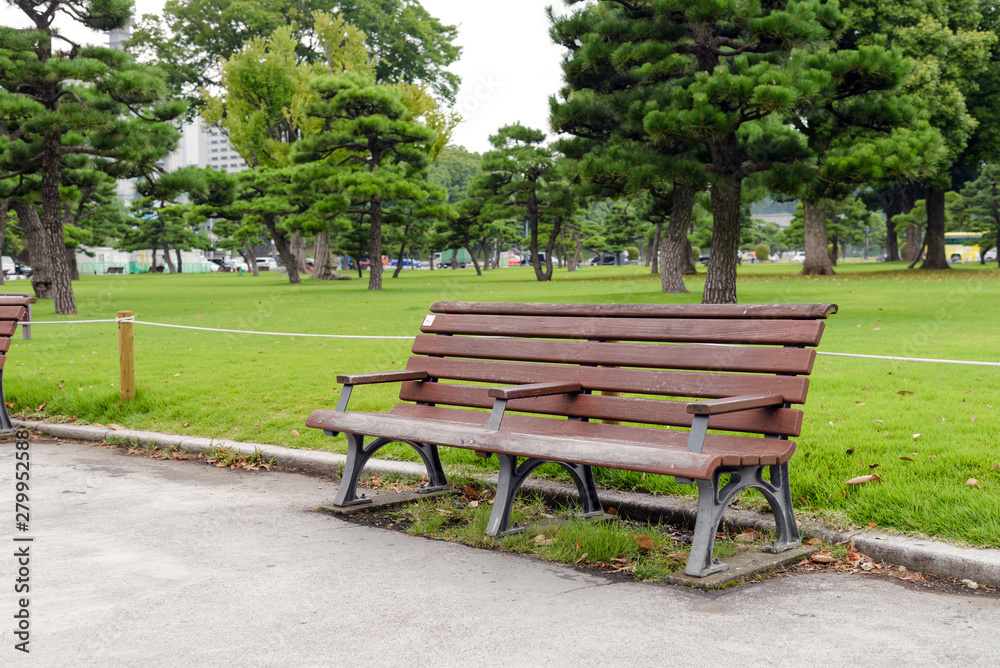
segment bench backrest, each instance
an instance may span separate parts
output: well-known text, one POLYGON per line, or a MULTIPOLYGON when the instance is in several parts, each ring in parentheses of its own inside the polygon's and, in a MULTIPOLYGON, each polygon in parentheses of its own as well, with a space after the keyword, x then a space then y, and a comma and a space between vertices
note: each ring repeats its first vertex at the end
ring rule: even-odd
POLYGON ((0 370, 2 370, 7 352, 11 344, 11 339, 15 332, 18 324, 27 320, 28 312, 28 305, 36 301, 35 297, 25 294, 0 294, 0 370))
POLYGON ((586 393, 510 400, 508 411, 577 418, 689 427, 692 420, 685 407, 690 399, 718 398, 765 392, 783 395, 786 407, 757 409, 713 417, 713 429, 796 437, 801 430, 802 411, 788 407, 805 401, 816 352, 825 324, 821 321, 837 311, 834 304, 723 305, 516 304, 510 303, 437 302, 422 324, 406 368, 427 372, 432 381, 407 381, 401 385, 400 400, 425 404, 489 409, 495 401, 486 394, 490 386, 560 381, 580 382, 586 393), (601 395, 592 392, 617 393, 625 396, 601 395))

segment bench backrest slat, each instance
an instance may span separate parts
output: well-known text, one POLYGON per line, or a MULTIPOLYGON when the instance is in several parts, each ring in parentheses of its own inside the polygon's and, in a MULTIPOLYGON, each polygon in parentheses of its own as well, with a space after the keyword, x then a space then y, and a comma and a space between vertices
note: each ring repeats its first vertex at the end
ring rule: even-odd
POLYGON ((816 355, 816 350, 801 348, 756 348, 675 344, 623 343, 483 338, 456 336, 417 335, 411 352, 418 355, 605 366, 632 366, 667 369, 729 371, 807 375, 811 373, 816 355))
POLYGON ((780 394, 788 403, 804 403, 808 388, 808 378, 753 374, 707 373, 653 369, 618 368, 543 364, 526 364, 519 362, 419 357, 410 357, 407 370, 423 370, 434 378, 506 385, 568 381, 580 383, 585 390, 621 392, 675 397, 716 398, 759 393, 780 394))
POLYGON ((807 320, 824 319, 837 312, 837 306, 831 303, 813 304, 688 305, 678 304, 569 304, 482 302, 441 302, 430 307, 432 313, 469 313, 503 315, 588 316, 694 318, 779 319, 802 319, 807 320))
POLYGON ((0 301, 0 320, 13 320, 18 321, 23 320, 27 313, 27 309, 25 306, 17 305, 5 305, 0 301))
POLYGON ((8 321, 0 321, 0 336, 12 336, 14 333, 18 324, 18 320, 10 320, 8 321))
MULTIPOLYGON (((692 416, 686 412, 686 403, 664 400, 580 394, 576 395, 561 395, 509 400, 507 407, 510 411, 660 425, 690 427, 692 416)), ((796 436, 801 432, 802 411, 797 409, 763 408, 712 417, 712 429, 750 433, 796 436)), ((492 407, 494 399, 488 396, 488 387, 431 382, 406 381, 401 384, 400 400, 484 409, 492 407)))
POLYGON ((748 327, 746 322, 721 319, 688 319, 553 317, 438 314, 427 318, 420 328, 423 333, 527 337, 567 339, 642 341, 805 346, 818 346, 825 324, 820 321, 800 321, 766 320, 754 321, 753 327, 748 327))

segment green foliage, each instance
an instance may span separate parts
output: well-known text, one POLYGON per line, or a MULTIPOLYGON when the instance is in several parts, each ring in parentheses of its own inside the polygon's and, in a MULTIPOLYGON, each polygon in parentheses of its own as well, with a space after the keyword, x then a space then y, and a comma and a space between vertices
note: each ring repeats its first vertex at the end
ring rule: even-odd
POLYGON ((980 245, 983 256, 988 248, 1000 248, 1000 165, 989 163, 984 166, 976 179, 966 185, 962 192, 963 199, 959 205, 962 211, 971 217, 970 228, 986 232, 980 245))
POLYGON ((770 260, 771 248, 766 244, 761 243, 755 246, 755 257, 758 262, 767 262, 770 260))
POLYGON ((272 35, 279 29, 288 29, 295 44, 295 60, 308 63, 330 63, 323 39, 327 27, 318 17, 333 14, 366 33, 364 46, 370 56, 376 80, 381 83, 425 83, 442 99, 454 102, 460 79, 446 69, 458 59, 460 49, 452 44, 457 35, 457 27, 444 25, 417 2, 410 0, 308 0, 304 3, 287 0, 168 0, 161 15, 144 15, 135 27, 129 47, 144 59, 161 64, 170 74, 170 84, 175 93, 198 101, 202 90, 211 89, 221 83, 220 63, 238 53, 246 44, 263 35, 272 35))

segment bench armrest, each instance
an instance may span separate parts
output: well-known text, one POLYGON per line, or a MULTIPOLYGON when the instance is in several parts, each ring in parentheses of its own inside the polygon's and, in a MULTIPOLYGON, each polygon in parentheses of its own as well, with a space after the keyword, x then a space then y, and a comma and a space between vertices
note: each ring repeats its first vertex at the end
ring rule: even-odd
POLYGON ((424 380, 428 378, 428 374, 424 371, 414 370, 402 370, 398 371, 382 372, 359 374, 337 375, 337 382, 346 385, 357 385, 403 381, 410 380, 424 380))
POLYGON ((578 392, 582 391, 581 383, 574 382, 546 382, 520 385, 498 388, 489 388, 488 395, 493 398, 504 399, 512 399, 578 392))
POLYGON ((692 403, 687 404, 687 412, 696 415, 715 415, 762 407, 783 405, 784 400, 781 395, 762 393, 757 394, 723 398, 692 403))
POLYGON ((512 399, 582 392, 582 385, 577 382, 544 382, 489 389, 487 395, 495 399, 493 408, 487 428, 493 431, 499 430, 506 410, 507 402, 512 399))

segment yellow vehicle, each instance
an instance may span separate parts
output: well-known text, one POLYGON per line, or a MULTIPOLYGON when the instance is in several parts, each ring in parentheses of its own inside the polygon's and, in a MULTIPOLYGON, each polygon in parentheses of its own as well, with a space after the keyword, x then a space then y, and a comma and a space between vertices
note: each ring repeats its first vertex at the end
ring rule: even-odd
POLYGON ((981 250, 979 244, 984 234, 980 232, 945 232, 945 246, 946 256, 949 262, 979 262, 981 250))

